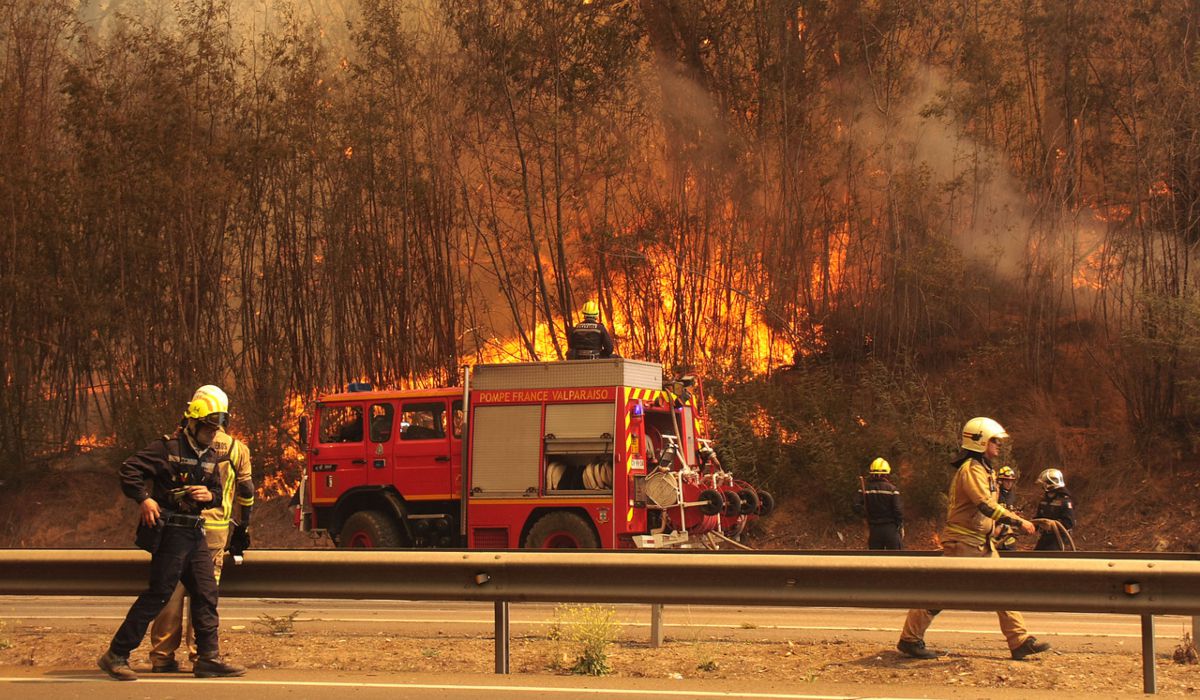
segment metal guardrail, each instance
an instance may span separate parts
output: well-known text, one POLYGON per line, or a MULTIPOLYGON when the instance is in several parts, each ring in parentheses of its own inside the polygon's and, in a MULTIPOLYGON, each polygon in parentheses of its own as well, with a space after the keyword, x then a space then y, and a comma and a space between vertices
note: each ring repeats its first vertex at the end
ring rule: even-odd
MULTIPOLYGON (((497 672, 507 672, 507 605, 512 602, 561 602, 921 608, 992 611, 1000 600, 1006 610, 1137 614, 1143 618, 1143 670, 1145 692, 1154 692, 1152 615, 1200 615, 1200 560, 1034 557, 983 559, 897 555, 884 557, 844 555, 805 556, 771 553, 447 551, 252 550, 242 566, 225 566, 221 584, 221 597, 315 598, 492 601, 497 607, 497 672)), ((137 595, 145 586, 150 556, 138 550, 0 550, 0 595, 137 595)))

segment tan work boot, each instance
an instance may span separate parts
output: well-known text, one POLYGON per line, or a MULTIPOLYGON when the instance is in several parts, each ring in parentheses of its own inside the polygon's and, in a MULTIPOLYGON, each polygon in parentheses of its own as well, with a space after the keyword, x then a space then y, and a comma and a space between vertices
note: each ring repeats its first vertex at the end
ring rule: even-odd
POLYGON ((129 666, 127 658, 119 656, 114 653, 110 650, 103 655, 98 660, 98 667, 105 672, 112 678, 119 681, 134 681, 138 680, 138 676, 129 666))
POLYGON ((201 657, 196 660, 193 666, 193 673, 195 677, 202 678, 225 677, 235 677, 244 675, 247 670, 243 667, 224 662, 218 657, 207 658, 201 657))

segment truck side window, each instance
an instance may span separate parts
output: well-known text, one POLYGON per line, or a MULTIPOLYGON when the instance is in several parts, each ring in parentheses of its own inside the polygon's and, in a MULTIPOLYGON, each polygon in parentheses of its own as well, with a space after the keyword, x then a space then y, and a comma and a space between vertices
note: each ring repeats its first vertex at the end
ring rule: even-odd
POLYGON ((462 400, 457 400, 452 403, 452 415, 453 419, 452 424, 452 434, 454 438, 461 439, 463 430, 463 424, 465 417, 462 400))
POLYGON ((394 408, 392 404, 373 404, 370 409, 371 413, 370 426, 370 440, 374 443, 380 443, 387 442, 391 437, 393 421, 394 408))
POLYGON ((405 441, 417 440, 440 439, 445 438, 445 404, 440 403, 424 403, 404 404, 401 413, 401 439, 405 441))
POLYGON ((332 443, 338 443, 361 442, 363 438, 363 430, 362 409, 358 406, 326 406, 321 416, 321 434, 320 441, 327 444, 332 443))

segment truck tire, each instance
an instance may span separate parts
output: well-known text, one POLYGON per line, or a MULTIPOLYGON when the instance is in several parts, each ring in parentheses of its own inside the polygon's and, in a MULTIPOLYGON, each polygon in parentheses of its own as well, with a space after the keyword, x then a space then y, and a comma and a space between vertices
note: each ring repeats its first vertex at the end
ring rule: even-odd
POLYGON ((559 511, 547 514, 538 519, 529 531, 524 545, 525 549, 554 549, 558 548, 599 549, 599 541, 591 526, 581 517, 575 513, 559 511))
POLYGON ((748 515, 756 514, 759 509, 760 505, 758 496, 754 490, 750 488, 743 488, 737 492, 742 501, 742 505, 741 514, 748 515))
POLYGON ((378 511, 360 511, 351 515, 346 521, 339 534, 338 546, 342 548, 401 548, 401 541, 398 529, 392 519, 378 511))
POLYGON ((773 511, 775 507, 775 500, 770 492, 762 489, 758 489, 759 504, 759 515, 764 517, 770 515, 773 511))
POLYGON ((737 517, 741 515, 743 503, 737 492, 731 491, 725 491, 721 493, 723 494, 725 506, 722 514, 728 517, 737 517))
POLYGON ((699 507, 703 515, 710 516, 716 515, 721 512, 725 505, 725 501, 720 491, 713 489, 705 489, 699 493, 698 500, 705 503, 699 507))

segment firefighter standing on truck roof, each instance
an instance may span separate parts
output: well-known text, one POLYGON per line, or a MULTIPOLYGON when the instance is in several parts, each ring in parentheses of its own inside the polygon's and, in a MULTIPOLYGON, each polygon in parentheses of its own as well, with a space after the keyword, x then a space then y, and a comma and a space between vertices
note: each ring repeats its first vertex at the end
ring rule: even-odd
POLYGON ((588 301, 583 306, 582 313, 584 320, 573 327, 568 338, 568 359, 588 359, 607 358, 613 355, 614 348, 612 338, 608 330, 599 320, 599 305, 594 301, 588 301))
MULTIPOLYGON (((995 473, 999 491, 998 502, 1007 509, 1015 513, 1017 512, 1013 505, 1015 498, 1014 488, 1016 477, 1015 471, 1009 466, 1003 466, 995 473)), ((1016 532, 1011 525, 1001 523, 997 525, 995 536, 996 549, 1000 551, 1007 551, 1016 549, 1016 532)))
POLYGON ((97 665, 114 679, 124 681, 138 680, 128 663, 129 653, 141 644, 150 623, 168 603, 178 583, 183 582, 190 596, 198 654, 192 673, 198 677, 243 676, 245 669, 222 661, 219 655, 217 593, 213 559, 208 550, 201 511, 221 495, 213 440, 228 420, 228 397, 218 387, 207 385, 198 389, 185 410, 183 422, 173 435, 159 438, 124 462, 119 471, 123 493, 139 504, 140 516, 137 544, 152 553, 148 587, 135 601, 97 665))
MULTIPOLYGON (((962 453, 953 463, 957 470, 950 485, 947 521, 941 537, 944 556, 981 557, 999 557, 991 538, 996 522, 1011 524, 1032 535, 1035 530, 1033 524, 1008 510, 997 502, 997 487, 991 463, 1000 453, 1000 440, 1009 437, 1000 424, 990 418, 978 417, 967 422, 962 432, 962 453)), ((940 653, 925 647, 924 634, 940 610, 913 609, 908 613, 897 648, 904 655, 920 659, 935 659, 940 653)), ((1026 632, 1022 615, 1012 611, 997 611, 1002 632, 1006 638, 1013 659, 1018 660, 1050 649, 1050 643, 1038 641, 1026 632)))
MULTIPOLYGON (((222 430, 214 437, 211 447, 217 466, 221 491, 220 501, 202 511, 207 545, 213 560, 215 579, 219 585, 226 550, 230 552, 238 564, 250 543, 248 529, 255 496, 249 450, 244 443, 232 437, 222 430)), ((167 605, 154 621, 150 629, 152 671, 156 673, 174 673, 181 670, 174 654, 186 636, 189 660, 194 663, 197 657, 194 645, 194 634, 190 617, 184 625, 185 599, 185 587, 179 583, 167 605)))
MULTIPOLYGON (((1045 469, 1038 477, 1037 482, 1044 490, 1043 499, 1039 502, 1035 517, 1040 520, 1048 520, 1057 522, 1068 532, 1074 528, 1075 520, 1072 498, 1065 485, 1065 479, 1060 469, 1045 469)), ((1056 527, 1042 531, 1034 550, 1047 551, 1060 551, 1064 549, 1064 535, 1056 531, 1056 527)))
POLYGON ((874 550, 903 550, 901 531, 903 526, 903 517, 900 492, 890 479, 891 468, 889 463, 880 456, 872 461, 869 467, 869 476, 862 484, 855 507, 856 512, 865 517, 868 524, 868 548, 874 550))

